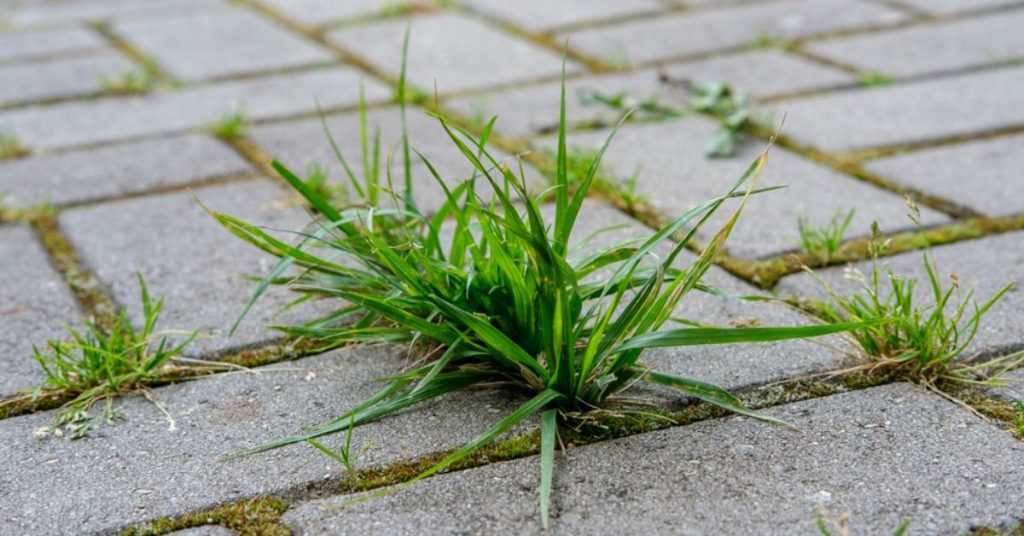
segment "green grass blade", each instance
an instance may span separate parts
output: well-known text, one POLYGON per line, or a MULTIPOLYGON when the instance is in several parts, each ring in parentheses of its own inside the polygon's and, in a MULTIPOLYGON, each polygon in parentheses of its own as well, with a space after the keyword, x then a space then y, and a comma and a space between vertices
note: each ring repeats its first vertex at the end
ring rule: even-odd
POLYGON ((788 425, 783 421, 760 413, 745 407, 741 401, 723 389, 712 384, 668 373, 656 371, 650 371, 643 377, 648 382, 674 388, 690 396, 736 413, 767 421, 788 425))
POLYGON ((685 328, 647 333, 630 338, 617 347, 616 351, 662 347, 763 342, 815 337, 867 327, 880 324, 881 321, 785 327, 715 328, 685 328))
POLYGON ((549 512, 553 475, 554 456, 557 430, 557 409, 548 409, 541 414, 541 474, 540 497, 540 508, 542 523, 545 530, 549 528, 549 512))

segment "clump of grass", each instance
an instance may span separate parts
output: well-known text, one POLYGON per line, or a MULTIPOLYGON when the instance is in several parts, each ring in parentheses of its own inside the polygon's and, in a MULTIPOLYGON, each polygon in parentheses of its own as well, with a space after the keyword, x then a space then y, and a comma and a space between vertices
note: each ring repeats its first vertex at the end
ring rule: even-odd
POLYGON ((811 227, 806 216, 799 217, 797 223, 799 239, 798 244, 801 249, 814 256, 823 263, 828 262, 835 253, 839 251, 848 229, 855 214, 855 209, 850 209, 844 217, 839 210, 832 215, 827 225, 820 227, 811 227))
POLYGON ((0 160, 10 159, 23 157, 28 155, 29 151, 13 133, 0 131, 0 160))
POLYGON ((736 152, 740 134, 743 127, 747 125, 750 119, 747 96, 743 93, 735 91, 729 84, 723 81, 715 81, 705 84, 694 86, 690 103, 692 108, 696 111, 710 115, 718 119, 720 124, 720 129, 706 144, 704 148, 705 155, 712 158, 720 158, 733 156, 736 152))
POLYGON ((626 91, 615 93, 608 93, 594 89, 580 93, 579 99, 582 105, 587 106, 602 105, 618 111, 624 115, 629 112, 631 119, 646 121, 659 121, 682 116, 684 112, 681 108, 663 103, 657 95, 642 99, 632 96, 626 91))
POLYGON ((272 165, 323 217, 302 234, 304 240, 295 246, 239 219, 210 210, 212 217, 240 237, 282 260, 264 276, 252 299, 258 298, 269 285, 285 283, 307 296, 339 299, 339 309, 301 326, 277 326, 288 334, 341 341, 409 344, 421 358, 410 368, 384 380, 387 385, 380 392, 328 422, 300 434, 266 443, 235 454, 243 455, 303 442, 362 425, 445 394, 475 387, 499 387, 524 394, 527 400, 484 432, 401 487, 450 467, 533 415, 541 415, 541 518, 547 525, 556 439, 560 427, 577 425, 635 411, 621 403, 619 395, 636 382, 655 383, 738 413, 773 420, 750 410, 725 390, 698 380, 652 369, 639 361, 644 350, 653 347, 770 341, 815 336, 850 329, 849 324, 772 328, 691 327, 662 330, 687 293, 706 288, 701 279, 734 226, 768 156, 760 156, 724 194, 691 209, 643 241, 612 245, 579 261, 569 257, 571 235, 584 200, 596 177, 609 138, 571 193, 563 85, 553 193, 553 218, 544 217, 539 199, 527 190, 521 166, 517 172, 498 162, 485 145, 495 119, 490 120, 479 139, 438 116, 439 123, 457 151, 476 169, 472 176, 451 189, 423 156, 424 165, 447 199, 436 214, 427 217, 412 203, 409 158, 405 159, 406 192, 383 189, 391 203, 382 206, 369 200, 337 211, 279 162, 272 165), (692 264, 681 270, 676 264, 691 238, 727 199, 742 198, 738 208, 692 264), (668 245, 668 238, 684 228, 689 234, 676 244, 668 245), (279 276, 291 265, 299 274, 285 281, 279 276), (490 187, 491 200, 482 198, 480 184, 490 187), (668 250, 662 258, 653 253, 662 245, 668 250), (603 271, 611 274, 593 281, 603 271))
POLYGON ((43 350, 33 346, 33 358, 39 363, 46 375, 44 382, 32 392, 32 397, 38 397, 48 390, 60 390, 66 393, 74 393, 74 398, 64 405, 48 426, 40 430, 40 434, 69 434, 72 439, 81 438, 100 423, 112 423, 123 416, 119 409, 113 407, 113 397, 138 392, 148 393, 147 384, 159 378, 166 370, 166 366, 196 337, 195 332, 177 345, 170 345, 166 336, 155 331, 164 300, 153 301, 141 276, 139 280, 143 313, 143 328, 135 331, 124 311, 118 316, 109 330, 105 331, 90 323, 81 331, 68 327, 70 340, 48 340, 43 350), (97 416, 89 412, 97 404, 103 402, 103 408, 97 416))
POLYGON ((216 136, 225 140, 231 140, 240 138, 245 134, 246 128, 244 111, 238 110, 231 112, 226 112, 219 118, 210 125, 209 130, 216 136))
POLYGON ((1012 283, 1003 287, 982 303, 975 299, 973 288, 961 296, 961 285, 957 276, 952 273, 947 284, 940 278, 933 259, 926 252, 922 256, 927 279, 929 301, 923 305, 915 293, 918 283, 916 278, 897 275, 891 268, 882 268, 877 259, 884 251, 885 243, 881 241, 881 232, 876 222, 872 227, 872 268, 867 275, 851 270, 849 276, 861 283, 861 292, 851 295, 842 295, 823 282, 830 297, 829 302, 820 304, 820 312, 826 320, 837 322, 867 322, 884 318, 889 321, 853 329, 848 333, 862 350, 868 360, 864 367, 896 374, 938 391, 937 384, 942 381, 989 386, 1006 385, 999 378, 1024 360, 1024 354, 1018 353, 996 358, 987 358, 982 354, 962 357, 975 338, 985 314, 1013 287, 1012 283))
POLYGON ((135 94, 147 92, 152 86, 154 82, 154 78, 150 72, 144 69, 129 69, 112 76, 102 76, 100 80, 103 90, 109 93, 116 94, 135 94))
POLYGON ((874 87, 890 85, 895 82, 895 78, 886 74, 877 72, 862 72, 857 75, 857 81, 859 85, 867 87, 874 87))

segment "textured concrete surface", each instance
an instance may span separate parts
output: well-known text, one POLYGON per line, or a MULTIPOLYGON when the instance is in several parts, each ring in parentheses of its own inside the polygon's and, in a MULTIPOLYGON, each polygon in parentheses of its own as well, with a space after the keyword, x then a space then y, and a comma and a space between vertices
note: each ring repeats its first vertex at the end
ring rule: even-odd
POLYGON ((107 48, 107 44, 100 36, 85 29, 72 27, 62 29, 17 31, 0 34, 0 62, 22 61, 45 58, 62 54, 79 53, 107 48))
MULTIPOLYGON (((820 502, 835 516, 850 511, 852 534, 888 534, 904 519, 911 519, 910 534, 965 533, 976 526, 997 526, 1010 520, 1006 513, 1024 511, 1024 499, 1015 491, 1023 484, 1020 473, 1008 469, 1024 463, 1024 445, 975 416, 918 387, 907 384, 897 384, 792 404, 765 412, 793 424, 797 430, 736 416, 573 449, 556 457, 551 533, 560 534, 620 534, 627 532, 686 534, 813 534, 820 502)), ((313 501, 285 513, 285 518, 301 535, 348 531, 365 534, 542 533, 537 510, 538 459, 532 458, 432 478, 389 496, 338 509, 332 508, 349 497, 313 501)))
POLYGON ((163 67, 173 75, 186 80, 192 80, 254 73, 265 71, 330 63, 332 59, 330 53, 288 32, 250 11, 240 9, 185 12, 179 16, 127 22, 114 25, 113 30, 129 42, 147 52, 163 67))
POLYGON ((0 18, 15 26, 50 25, 77 22, 103 22, 116 18, 120 20, 136 18, 161 17, 188 9, 207 8, 220 5, 219 0, 148 0, 141 2, 134 0, 76 0, 69 2, 14 2, 9 5, 0 5, 0 18))
MULTIPOLYGON (((216 85, 200 86, 179 92, 129 98, 111 98, 88 101, 62 103, 54 106, 30 107, 0 114, 0 125, 9 125, 23 143, 33 148, 47 149, 126 140, 205 127, 219 120, 226 114, 241 111, 247 119, 266 119, 304 113, 316 113, 318 103, 324 108, 358 104, 358 88, 362 77, 348 68, 330 68, 289 75, 281 75, 228 82, 216 85), (54 129, 53 124, 60 124, 62 128, 54 129), (349 88, 341 92, 337 88, 349 88)), ((372 102, 388 98, 392 92, 371 80, 364 80, 366 98, 372 102)))
MULTIPOLYGON (((140 396, 124 399, 120 405, 127 419, 79 441, 33 435, 53 417, 50 412, 0 421, 0 449, 6 462, 0 470, 0 534, 110 532, 130 524, 208 507, 261 494, 283 493, 339 477, 345 469, 309 445, 298 445, 230 461, 220 458, 242 448, 301 432, 301 426, 320 424, 340 414, 381 388, 375 379, 393 372, 407 363, 403 349, 377 347, 338 351, 292 365, 276 365, 254 373, 234 373, 156 390, 156 395, 176 422, 172 428, 165 413, 140 396)), ((353 436, 354 450, 373 442, 356 467, 365 467, 438 452, 459 446, 492 425, 514 402, 506 395, 492 391, 448 397, 358 429, 353 436)), ((339 438, 330 436, 324 441, 336 449, 339 438)))
POLYGON ((782 112, 787 113, 786 134, 800 142, 827 151, 846 151, 971 135, 1014 126, 1024 123, 1024 110, 1017 106, 1014 90, 1024 79, 1024 67, 1015 67, 964 75, 951 79, 934 80, 811 97, 774 106, 777 115, 782 112), (831 110, 844 110, 843 122, 821 120, 831 110))
POLYGON ((586 53, 614 64, 631 63, 637 64, 706 52, 711 50, 738 47, 764 36, 783 39, 823 33, 841 29, 894 24, 906 18, 903 14, 886 7, 861 1, 841 0, 786 0, 778 2, 756 2, 746 5, 693 13, 681 13, 605 27, 581 30, 561 35, 569 38, 572 46, 586 53))
POLYGON ((1024 136, 1017 135, 1007 137, 975 141, 949 146, 942 146, 871 161, 866 164, 867 170, 893 182, 952 201, 989 216, 1009 216, 1024 212, 1021 200, 1024 195, 1024 181, 1020 180, 1019 170, 1024 166, 1024 154, 1019 150, 1024 144, 1024 136))
POLYGON ((705 84, 717 81, 726 81, 733 88, 755 98, 770 97, 846 85, 854 82, 854 77, 838 69, 810 62, 795 55, 772 49, 766 49, 716 57, 704 60, 662 66, 661 71, 672 79, 685 80, 698 84, 705 84))
MULTIPOLYGON (((329 40, 364 58, 383 71, 397 76, 401 66, 401 55, 404 31, 408 24, 411 31, 407 73, 409 81, 419 88, 433 92, 434 88, 443 93, 473 88, 490 87, 533 78, 556 77, 561 73, 562 61, 558 54, 494 29, 461 14, 438 14, 418 18, 409 23, 399 20, 340 29, 329 34, 329 40)), ((566 67, 571 73, 579 69, 571 60, 566 67)))
POLYGON ((1019 0, 903 0, 902 3, 913 7, 926 13, 940 15, 945 15, 992 9, 1006 6, 1019 5, 1019 0))
POLYGON ((94 55, 30 64, 16 64, 0 68, 0 106, 7 106, 35 101, 96 94, 104 90, 103 82, 104 78, 112 78, 133 68, 133 64, 121 55, 113 52, 102 52, 94 55))
MULTIPOLYGON (((847 177, 791 153, 780 147, 774 147, 758 186, 787 185, 785 190, 757 195, 750 200, 726 247, 732 254, 747 258, 779 253, 796 248, 798 239, 797 219, 805 214, 814 225, 825 225, 837 210, 844 214, 852 208, 855 212, 848 237, 868 235, 871 222, 877 220, 885 228, 894 230, 912 227, 905 215, 907 211, 902 198, 851 177, 847 177)), ((764 148, 763 142, 751 140, 743 143, 735 156, 725 159, 709 159, 703 156, 703 147, 719 128, 709 119, 693 117, 674 121, 624 127, 617 135, 604 159, 609 170, 624 180, 638 171, 637 192, 668 217, 677 217, 690 208, 726 192, 764 148)), ((569 138, 570 146, 598 148, 609 133, 599 131, 575 135, 569 138)), ((736 203, 725 205, 700 235, 706 240, 728 216, 727 209, 736 203)), ((945 217, 933 211, 924 210, 923 220, 929 224, 945 221, 945 217)), ((555 141, 549 137, 536 142, 537 147, 554 147, 555 141)))
POLYGON ((56 206, 97 200, 122 195, 183 186, 196 182, 252 173, 252 167, 230 148, 214 138, 203 135, 188 135, 110 146, 97 149, 68 152, 31 159, 0 162, 0 190, 6 192, 5 203, 13 208, 50 204, 56 206))
POLYGON ((846 65, 852 65, 864 71, 900 76, 913 76, 1018 60, 1024 53, 1024 38, 1016 30, 1024 21, 1024 12, 1011 12, 961 20, 948 23, 909 28, 882 33, 829 40, 808 47, 811 52, 846 65))
POLYGON ((578 24, 620 20, 624 17, 656 13, 660 6, 656 0, 635 0, 627 3, 615 0, 565 0, 558 2, 547 2, 543 0, 528 0, 511 3, 500 0, 467 0, 466 5, 485 14, 499 19, 511 21, 521 27, 536 31, 550 31, 555 28, 578 24))
POLYGON ((277 316, 276 311, 296 296, 282 289, 270 293, 255 305, 233 336, 227 333, 255 287, 244 277, 262 274, 276 262, 231 234, 203 211, 197 201, 211 208, 271 229, 300 230, 309 219, 295 201, 287 201, 277 185, 261 180, 115 202, 70 210, 61 215, 60 225, 75 247, 82 252, 83 261, 111 293, 118 303, 132 311, 137 322, 141 319, 136 272, 143 274, 151 293, 166 297, 161 323, 164 328, 199 332, 202 336, 185 352, 190 355, 206 355, 268 342, 281 337, 263 327, 268 324, 300 322, 308 317, 310 304, 277 316))
POLYGON ((0 396, 10 395, 21 389, 35 387, 46 377, 32 357, 32 345, 43 347, 48 338, 63 339, 65 325, 75 324, 80 314, 72 295, 66 287, 59 273, 51 266, 44 250, 30 230, 22 226, 0 225, 0 273, 5 274, 0 280, 0 364, 0 396))
MULTIPOLYGON (((950 274, 955 274, 960 286, 960 297, 966 297, 966 292, 973 290, 975 299, 982 303, 1007 284, 1015 284, 1013 288, 987 312, 970 351, 1024 348, 1024 327, 1021 313, 1024 307, 1024 232, 1014 232, 1001 235, 932 248, 929 254, 934 260, 944 288, 951 286, 950 274)), ((918 279, 915 296, 923 304, 933 304, 921 252, 911 252, 883 259, 878 263, 882 267, 891 267, 898 276, 918 279)), ((868 275, 872 265, 868 262, 861 262, 849 267, 838 267, 816 271, 817 276, 840 292, 858 292, 861 287, 859 282, 844 275, 850 267, 868 275)), ((782 279, 777 288, 778 295, 786 296, 824 297, 822 287, 808 274, 799 274, 782 279)), ((883 285, 883 290, 889 290, 889 285, 883 285)))

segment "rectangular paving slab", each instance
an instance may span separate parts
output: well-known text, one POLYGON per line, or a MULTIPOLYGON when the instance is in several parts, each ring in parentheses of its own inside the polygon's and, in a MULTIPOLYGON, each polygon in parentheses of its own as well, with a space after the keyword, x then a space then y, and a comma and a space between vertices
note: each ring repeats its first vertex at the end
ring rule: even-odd
POLYGON ((895 76, 913 76, 980 66, 1015 60, 1024 56, 1024 35, 1017 31, 1024 22, 1024 10, 965 19, 944 23, 924 25, 865 35, 834 39, 806 45, 807 49, 818 55, 867 72, 877 72, 895 76))
MULTIPOLYGON (((1024 348, 1024 321, 1021 313, 1024 308, 1024 232, 1019 231, 933 248, 929 253, 937 264, 936 272, 942 280, 944 289, 950 286, 949 274, 956 274, 960 284, 962 298, 969 289, 974 289, 974 297, 982 303, 1009 282, 1015 285, 983 318, 974 343, 967 353, 985 350, 1013 349, 1024 348)), ((922 305, 933 304, 921 252, 909 252, 880 260, 880 267, 890 266, 898 276, 918 279, 915 296, 922 305)), ((869 275, 872 266, 868 261, 850 266, 816 270, 816 275, 838 291, 846 293, 858 292, 861 288, 860 283, 844 276, 850 267, 869 275)), ((825 297, 822 288, 809 274, 799 274, 784 278, 775 290, 781 296, 825 297)), ((889 285, 883 285, 883 290, 888 291, 889 285)), ((954 294, 953 300, 960 299, 954 294)))
POLYGON ((113 51, 104 51, 97 54, 30 64, 15 64, 0 68, 0 106, 8 106, 42 100, 82 96, 98 93, 104 89, 103 82, 104 78, 111 78, 133 68, 133 63, 123 56, 113 51))
POLYGON ((0 62, 19 61, 27 61, 46 57, 71 54, 108 48, 107 43, 96 33, 92 32, 85 28, 75 27, 58 29, 13 31, 0 33, 0 62))
POLYGON ((687 12, 622 23, 617 25, 569 32, 560 36, 569 39, 571 47, 591 56, 615 64, 641 64, 741 46, 757 38, 766 37, 784 39, 801 37, 838 30, 895 24, 907 18, 903 13, 886 7, 857 0, 786 0, 775 2, 755 2, 748 5, 712 10, 687 12))
POLYGON ((1019 0, 901 0, 902 4, 908 5, 930 14, 943 15, 995 8, 1019 4, 1019 0))
MULTIPOLYGON (((242 111, 246 119, 259 120, 317 111, 317 101, 324 108, 352 105, 358 103, 360 76, 354 70, 339 67, 197 87, 177 92, 140 97, 123 97, 31 107, 0 114, 0 126, 12 131, 25 145, 38 150, 102 143, 177 132, 209 125, 231 112, 242 111), (59 123, 61 128, 52 128, 59 123)), ((366 98, 372 102, 391 97, 391 89, 370 79, 364 82, 366 98)))
POLYGON ((135 142, 92 149, 0 162, 0 191, 6 192, 5 202, 11 209, 46 204, 57 206, 93 201, 116 196, 186 185, 191 183, 246 174, 253 171, 252 166, 228 146, 210 136, 197 134, 135 142))
POLYGON ((816 534, 815 514, 821 501, 835 517, 849 511, 851 534, 890 534, 903 519, 911 519, 909 534, 963 534, 980 525, 998 526, 1024 514, 1024 499, 1017 491, 1024 483, 1018 468, 1024 461, 1024 444, 944 399, 910 384, 895 384, 777 407, 765 412, 795 425, 798 430, 745 418, 731 417, 575 448, 556 456, 551 531, 541 530, 537 503, 539 460, 529 458, 431 478, 391 495, 336 509, 349 496, 307 502, 288 511, 283 519, 299 533, 448 534, 457 531, 478 534, 759 534, 798 535, 816 534))
MULTIPOLYGON (((410 83, 433 94, 434 86, 441 93, 503 85, 523 80, 557 77, 561 73, 562 63, 560 56, 529 41, 512 36, 462 14, 441 13, 427 16, 415 17, 411 21, 397 20, 343 28, 327 34, 329 39, 347 50, 367 60, 378 68, 397 77, 400 71, 403 37, 407 24, 410 29, 410 43, 407 72, 410 83)), ((579 70, 574 63, 569 62, 567 69, 571 72, 579 70)))
POLYGON ((549 31, 560 26, 579 25, 604 21, 613 21, 621 17, 656 14, 662 6, 656 0, 634 0, 626 3, 616 0, 562 0, 558 2, 548 2, 544 0, 531 0, 512 2, 500 0, 467 0, 466 5, 486 15, 535 31, 549 31))
MULTIPOLYGON (((253 373, 234 373, 157 389, 156 395, 176 422, 172 428, 161 410, 140 396, 118 402, 127 418, 113 426, 101 427, 77 442, 57 437, 38 438, 33 431, 48 423, 53 411, 0 421, 0 451, 5 462, 0 469, 0 534, 56 533, 110 533, 129 524, 206 509, 227 502, 265 494, 280 494, 342 477, 343 468, 309 445, 298 445, 231 461, 219 459, 236 450, 301 432, 303 426, 320 424, 343 413, 381 388, 375 379, 395 372, 408 362, 402 348, 377 347, 342 350, 284 365, 274 365, 253 373)), ((478 392, 446 397, 358 429, 353 438, 354 450, 373 442, 356 467, 386 464, 454 448, 476 436, 512 409, 513 398, 498 392, 478 392)), ((345 436, 324 439, 334 449, 345 436)))
POLYGON ((64 325, 76 324, 80 313, 77 305, 61 276, 50 264, 47 255, 29 228, 4 224, 0 229, 0 285, 0 396, 12 395, 18 390, 34 387, 46 378, 44 373, 32 356, 33 345, 43 348, 47 338, 64 339, 64 325))
MULTIPOLYGON (((253 129, 250 136, 267 153, 301 176, 317 168, 324 170, 332 183, 345 186, 350 192, 349 180, 333 151, 320 118, 277 123, 253 129)), ((475 169, 442 128, 439 121, 418 108, 408 108, 407 115, 410 148, 424 155, 442 178, 452 187, 471 177, 475 169)), ((387 186, 385 167, 390 156, 391 175, 396 189, 401 192, 404 187, 404 170, 401 141, 401 122, 398 108, 378 108, 367 112, 367 131, 370 138, 368 149, 372 157, 373 138, 380 132, 380 160, 382 185, 387 186)), ((353 112, 326 117, 327 125, 341 152, 361 184, 365 173, 363 165, 359 113, 353 112)), ((444 205, 445 194, 418 155, 412 152, 414 197, 419 208, 429 213, 444 205)), ((518 163, 516 159, 492 147, 488 149, 499 162, 511 167, 518 177, 518 163)), ((538 173, 531 165, 523 164, 528 183, 538 183, 538 173)), ((491 190, 482 176, 477 183, 477 191, 484 195, 491 190)))
POLYGON ((328 51, 243 8, 187 12, 171 17, 123 22, 111 27, 114 32, 147 54, 172 75, 184 80, 195 80, 255 73, 272 70, 331 63, 333 56, 328 51))
MULTIPOLYGON (((787 185, 786 189, 759 195, 750 200, 725 249, 734 255, 747 258, 778 254, 795 248, 798 243, 797 219, 806 215, 813 226, 825 226, 837 211, 844 215, 852 208, 856 211, 848 233, 849 237, 868 235, 871 221, 878 220, 884 228, 893 230, 912 226, 903 201, 899 196, 804 159, 779 147, 771 150, 759 187, 787 185)), ((638 172, 637 191, 667 218, 679 217, 688 209, 726 192, 764 148, 763 141, 749 140, 742 143, 736 155, 729 158, 711 159, 704 155, 704 146, 714 135, 718 126, 712 121, 701 116, 667 122, 630 125, 622 129, 612 142, 604 161, 611 173, 624 179, 638 172)), ((598 148, 607 136, 606 131, 573 134, 569 140, 569 146, 598 148)), ((725 204, 700 237, 707 240, 735 204, 725 204)), ((923 219, 929 223, 948 221, 944 215, 925 209, 923 219)), ((556 142, 551 137, 536 141, 537 147, 553 147, 556 142)))
POLYGON ((1024 80, 1024 67, 1013 67, 954 77, 810 97, 775 105, 776 115, 786 111, 787 117, 784 134, 802 143, 827 151, 850 151, 969 135, 1024 124, 1024 109, 1017 105, 1016 90, 1024 80), (828 121, 839 109, 843 111, 843 121, 828 121))
POLYGON ((276 317, 277 309, 297 296, 282 289, 274 289, 255 305, 234 336, 229 336, 229 330, 256 286, 244 276, 263 274, 275 261, 233 235, 205 213, 196 200, 214 209, 272 229, 301 230, 309 219, 296 203, 286 202, 281 190, 272 182, 259 180, 215 186, 198 190, 133 199, 68 210, 60 215, 60 226, 87 266, 119 304, 130 310, 136 323, 141 320, 137 272, 144 277, 152 294, 166 297, 160 326, 164 329, 198 331, 203 335, 188 348, 186 355, 205 356, 233 349, 268 343, 281 335, 264 327, 273 322, 300 322, 312 312, 309 304, 276 317))
MULTIPOLYGON (((344 19, 367 17, 380 14, 385 8, 389 7, 388 3, 380 0, 346 0, 342 2, 335 0, 261 0, 260 3, 291 20, 307 26, 318 26, 344 19)), ((399 4, 390 4, 394 6, 399 4)))
POLYGON ((1024 213, 1024 181, 1020 181, 1020 170, 1024 168, 1024 135, 1002 137, 941 146, 870 161, 865 166, 867 170, 887 180, 931 194, 953 200, 957 203, 989 216, 1007 216, 1024 213))
POLYGON ((71 2, 33 2, 13 5, 6 10, 0 5, 0 20, 5 20, 15 26, 50 25, 80 21, 96 22, 117 18, 164 16, 175 11, 204 7, 208 8, 217 3, 209 0, 147 0, 143 2, 136 0, 75 0, 71 2))

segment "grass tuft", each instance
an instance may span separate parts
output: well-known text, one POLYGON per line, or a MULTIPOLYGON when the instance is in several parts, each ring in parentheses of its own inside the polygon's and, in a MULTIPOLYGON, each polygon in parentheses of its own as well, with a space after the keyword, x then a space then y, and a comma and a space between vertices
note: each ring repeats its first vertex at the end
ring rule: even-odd
MULTIPOLYGON (((388 168, 386 186, 369 174, 361 180, 348 172, 360 203, 335 207, 279 162, 272 165, 320 214, 294 246, 240 219, 210 210, 210 214, 237 236, 280 259, 258 285, 250 304, 272 284, 286 284, 308 298, 334 299, 338 309, 303 325, 276 326, 287 334, 345 342, 405 343, 420 357, 408 369, 386 379, 382 391, 321 426, 233 454, 243 455, 303 442, 363 425, 445 394, 470 388, 498 386, 524 395, 524 402, 482 434, 401 484, 369 495, 377 496, 454 466, 534 415, 541 415, 542 512, 547 512, 556 436, 578 425, 621 413, 620 394, 638 381, 659 384, 732 412, 773 420, 749 409, 723 389, 699 380, 651 369, 640 360, 644 350, 654 347, 759 342, 824 335, 855 327, 844 324, 773 328, 693 327, 661 329, 691 290, 710 290, 701 282, 752 193, 768 155, 762 153, 723 194, 691 209, 643 241, 610 245, 580 260, 573 259, 570 237, 616 127, 580 177, 572 177, 566 139, 564 82, 552 189, 553 217, 546 217, 540 202, 527 188, 522 168, 512 169, 495 159, 486 146, 494 118, 475 136, 436 116, 453 147, 475 171, 452 188, 422 154, 417 153, 446 200, 436 214, 423 214, 413 201, 410 158, 404 158, 403 179, 395 188, 388 168), (720 206, 733 197, 742 201, 691 265, 679 268, 680 253, 720 206), (668 242, 678 231, 687 233, 675 244, 668 242), (295 277, 281 278, 288 268, 297 268, 295 277)), ((362 118, 364 162, 371 141, 362 118)), ((403 124, 402 149, 406 156, 411 152, 403 124)), ((340 151, 336 151, 343 168, 350 169, 340 151)), ((399 82, 399 95, 404 95, 404 75, 399 82)))
POLYGON ((73 439, 81 438, 97 425, 103 423, 111 424, 124 416, 113 404, 114 396, 147 391, 147 383, 160 377, 166 365, 195 338, 194 332, 178 345, 169 345, 166 336, 155 331, 163 303, 162 299, 153 301, 141 276, 139 280, 144 321, 142 329, 137 331, 131 325, 126 313, 119 314, 108 332, 88 322, 82 331, 67 327, 71 339, 65 341, 52 339, 48 340, 43 350, 33 346, 33 357, 40 365, 46 375, 44 383, 32 391, 32 399, 46 396, 50 390, 76 394, 46 426, 38 431, 38 435, 62 435, 66 433, 73 439), (91 415, 90 410, 101 401, 104 407, 98 416, 91 415))
POLYGON ((149 91, 155 82, 154 78, 150 72, 144 69, 129 69, 112 76, 102 76, 100 80, 103 90, 108 93, 120 95, 135 94, 140 94, 149 91))
POLYGON ((827 225, 820 227, 811 227, 806 216, 799 217, 797 223, 799 239, 798 244, 802 250, 815 257, 823 264, 828 263, 834 254, 838 252, 841 247, 847 231, 855 214, 855 209, 850 209, 844 216, 838 211, 832 215, 827 225))
POLYGON ((246 131, 246 121, 243 110, 236 110, 238 111, 224 113, 219 119, 212 123, 209 127, 210 132, 219 138, 226 140, 233 140, 243 137, 246 131))
POLYGON ((7 159, 21 158, 29 154, 29 149, 21 143, 17 137, 13 133, 0 131, 0 161, 7 159))
POLYGON ((893 77, 883 73, 873 72, 862 72, 857 74, 857 81, 859 85, 866 87, 878 87, 890 85, 897 80, 893 77))

